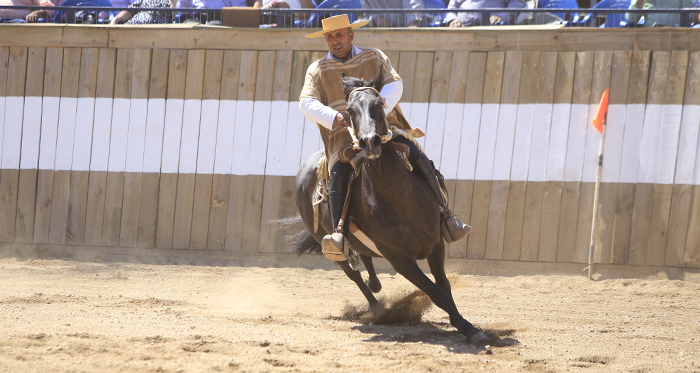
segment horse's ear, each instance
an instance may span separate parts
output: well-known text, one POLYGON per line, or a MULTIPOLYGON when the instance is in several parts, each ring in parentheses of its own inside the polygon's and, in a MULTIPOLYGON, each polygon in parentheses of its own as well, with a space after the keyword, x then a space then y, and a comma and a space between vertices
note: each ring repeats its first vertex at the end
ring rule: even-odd
POLYGON ((382 90, 381 89, 383 85, 383 66, 381 65, 378 73, 371 83, 371 86, 377 90, 378 92, 382 90))
POLYGON ((342 74, 342 78, 344 79, 348 77, 349 76, 344 73, 344 72, 340 73, 342 74))

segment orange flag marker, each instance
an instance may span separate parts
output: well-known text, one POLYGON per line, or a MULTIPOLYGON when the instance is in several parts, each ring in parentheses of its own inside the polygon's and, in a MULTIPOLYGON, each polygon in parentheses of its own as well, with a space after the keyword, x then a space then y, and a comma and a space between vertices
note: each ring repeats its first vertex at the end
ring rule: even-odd
POLYGON ((604 122, 608 107, 609 95, 609 89, 606 89, 603 93, 599 104, 594 117, 592 121, 594 127, 602 134, 603 130, 603 122, 604 122))

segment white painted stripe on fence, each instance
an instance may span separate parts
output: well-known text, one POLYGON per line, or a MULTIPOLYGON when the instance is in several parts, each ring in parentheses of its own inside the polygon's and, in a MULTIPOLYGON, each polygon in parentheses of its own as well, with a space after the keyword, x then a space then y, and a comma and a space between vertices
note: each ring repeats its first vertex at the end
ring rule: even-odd
POLYGON ((545 181, 547 168, 547 160, 549 148, 552 122, 552 115, 553 105, 551 104, 539 103, 535 105, 531 145, 530 146, 530 156, 528 170, 528 181, 534 181, 541 182, 545 181))
POLYGON ((663 105, 647 105, 645 112, 644 125, 639 154, 638 175, 636 182, 643 183, 654 183, 656 178, 656 169, 660 131, 662 126, 663 110, 663 105))
POLYGON ((304 126, 302 143, 301 152, 301 163, 305 162, 312 154, 319 150, 319 146, 320 132, 317 125, 309 120, 305 119, 304 122, 304 126))
POLYGON ((288 117, 287 113, 289 105, 288 101, 273 101, 271 105, 270 122, 270 130, 268 138, 267 151, 267 162, 265 172, 266 175, 283 175, 285 151, 285 137, 288 117))
POLYGON ((0 156, 1 158, 3 143, 4 124, 5 122, 5 105, 6 97, 4 96, 0 96, 0 156))
POLYGON ((143 162, 143 172, 152 173, 159 173, 161 168, 161 162, 164 128, 166 104, 165 99, 150 99, 148 103, 148 114, 146 123, 145 144, 143 162))
POLYGON ((95 99, 90 97, 78 98, 76 119, 74 136, 73 157, 72 170, 77 171, 88 171, 90 164, 90 156, 92 145, 92 136, 94 119, 95 99))
POLYGON ((25 97, 24 118, 22 128, 21 156, 20 165, 21 169, 38 169, 40 137, 41 133, 42 97, 25 97))
POLYGON ((200 129, 199 138, 199 149, 197 155, 197 165, 196 172, 200 174, 209 174, 213 173, 215 160, 217 133, 219 109, 219 100, 204 100, 202 103, 202 108, 200 129))
POLYGON ((60 97, 44 97, 42 103, 42 118, 41 133, 39 159, 39 169, 46 170, 53 170, 55 165, 55 159, 57 143, 57 137, 58 121, 60 101, 60 97))
POLYGON ((513 148, 515 136, 515 127, 517 116, 518 105, 514 104, 501 104, 499 113, 497 133, 494 158, 493 175, 493 180, 509 180, 510 178, 513 154, 513 148))
POLYGON ((129 123, 130 99, 115 98, 113 105, 113 112, 111 129, 109 158, 108 171, 115 172, 124 172, 126 163, 126 154, 129 123))
POLYGON ((216 145, 214 164, 214 174, 229 174, 231 171, 231 164, 232 160, 234 139, 237 101, 233 100, 221 100, 219 107, 218 124, 217 128, 216 145))
POLYGON ((440 171, 446 179, 456 179, 460 156, 460 146, 464 105, 462 104, 449 103, 446 107, 445 112, 445 120, 444 133, 442 137, 442 149, 440 161, 440 171))
POLYGON ((71 170, 72 162, 75 127, 77 104, 77 98, 62 97, 60 103, 56 153, 55 170, 71 170))
POLYGON ((428 106, 428 115, 429 121, 426 121, 426 128, 425 151, 427 156, 432 159, 438 169, 443 170, 441 159, 446 117, 447 104, 443 103, 430 103, 428 106))
POLYGON ((512 147, 512 160, 510 176, 510 180, 515 181, 526 181, 528 176, 530 153, 534 120, 534 114, 535 104, 519 104, 517 109, 514 133, 514 139, 512 147))
POLYGON ((482 108, 480 126, 476 167, 475 172, 475 180, 491 180, 493 176, 493 172, 497 133, 499 117, 499 104, 484 104, 482 108))
POLYGON ((404 116, 410 124, 411 122, 410 117, 412 108, 412 104, 407 102, 408 103, 401 103, 396 105, 399 105, 402 112, 404 116))
POLYGON ((248 174, 255 175, 264 175, 266 163, 268 143, 268 136, 270 125, 270 119, 272 103, 269 101, 255 101, 253 112, 253 125, 251 129, 250 148, 250 153, 248 161, 248 174))
POLYGON ((586 138, 588 127, 588 117, 589 105, 583 104, 572 104, 569 125, 569 133, 567 145, 566 158, 563 179, 563 181, 581 181, 583 170, 583 162, 585 150, 586 138))
POLYGON ((479 148, 480 129, 482 106, 481 104, 468 104, 464 105, 463 115, 461 123, 462 127, 461 129, 459 159, 456 179, 475 179, 475 174, 478 148, 479 148))
POLYGON ((145 142, 146 124, 148 112, 148 100, 142 99, 131 99, 130 108, 126 161, 125 171, 138 173, 143 172, 143 165, 145 142))
POLYGON ((162 163, 161 170, 162 173, 177 173, 179 168, 180 145, 181 141, 183 116, 184 100, 180 99, 166 99, 166 106, 163 139, 162 163))
POLYGON ((547 156, 546 173, 545 181, 563 181, 565 172, 568 139, 570 124, 571 104, 554 104, 552 110, 552 121, 548 152, 547 156))
POLYGON ((606 134, 603 166, 601 178, 601 182, 610 182, 615 183, 619 182, 624 133, 625 129, 626 105, 609 105, 606 122, 606 134))
POLYGON ((700 106, 684 106, 683 110, 678 150, 678 154, 676 166, 675 184, 694 184, 694 174, 696 166, 696 157, 698 154, 698 140, 700 133, 700 106))
POLYGON ((19 169, 20 159, 22 128, 24 109, 24 97, 16 97, 12 96, 6 98, 6 107, 9 109, 5 111, 4 133, 2 143, 2 154, 0 168, 5 169, 19 169))
MULTIPOLYGON (((409 122, 413 128, 420 128, 425 134, 427 130, 428 108, 428 103, 412 103, 411 114, 411 118, 409 122)), ((424 136, 423 138, 416 139, 420 145, 425 149, 426 139, 424 136)))
POLYGON ((251 129, 253 117, 254 101, 238 101, 235 126, 235 131, 233 152, 231 174, 236 175, 248 175, 248 164, 250 148, 251 133, 251 129))
POLYGON ((305 119, 299 110, 299 102, 289 102, 288 109, 288 117, 285 135, 284 158, 282 175, 287 176, 295 176, 302 162, 301 156, 302 142, 303 144, 304 125, 305 119))
POLYGON ((113 99, 109 98, 97 98, 95 101, 95 112, 94 117, 92 145, 90 167, 90 171, 107 171, 108 169, 111 129, 113 99))
POLYGON ((677 155, 679 143, 680 130, 682 113, 682 105, 664 105, 662 126, 660 131, 660 135, 658 139, 658 147, 657 166, 655 182, 659 184, 673 184, 675 174, 677 155))
POLYGON ((184 101, 183 113, 182 132, 180 147, 179 173, 196 173, 196 168, 201 112, 201 100, 188 100, 184 101))
POLYGON ((638 177, 641 145, 644 127, 645 109, 645 104, 629 104, 626 109, 625 128, 623 137, 620 167, 620 173, 619 182, 626 183, 637 183, 638 177))

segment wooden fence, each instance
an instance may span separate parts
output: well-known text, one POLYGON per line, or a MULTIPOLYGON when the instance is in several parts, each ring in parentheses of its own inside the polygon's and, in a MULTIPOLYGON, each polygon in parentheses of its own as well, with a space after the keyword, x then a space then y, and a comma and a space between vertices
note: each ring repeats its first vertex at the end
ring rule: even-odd
MULTIPOLYGON (((298 98, 308 64, 325 55, 323 41, 303 39, 304 31, 177 28, 48 26, 1 26, 0 37, 0 242, 34 244, 262 252, 287 251, 280 239, 285 233, 269 229, 268 220, 296 215, 293 177, 301 162, 322 146, 317 127, 298 113, 298 98)), ((356 32, 355 45, 382 48, 405 82, 401 106, 411 124, 427 132, 422 144, 446 177, 454 211, 476 228, 469 238, 449 246, 449 256, 484 259, 573 263, 587 261, 599 136, 589 123, 603 90, 611 92, 598 224, 600 230, 595 261, 602 263, 700 268, 700 37, 696 30, 485 30, 377 30, 356 32)))

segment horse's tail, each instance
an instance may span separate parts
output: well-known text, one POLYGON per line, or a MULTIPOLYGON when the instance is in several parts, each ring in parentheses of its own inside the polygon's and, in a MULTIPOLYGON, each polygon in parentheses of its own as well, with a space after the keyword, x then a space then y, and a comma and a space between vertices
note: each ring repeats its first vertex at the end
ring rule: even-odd
MULTIPOLYGON (((314 254, 322 254, 321 246, 307 229, 304 229, 292 235, 286 236, 284 240, 286 244, 291 245, 290 252, 291 252, 299 256, 305 253, 314 254)), ((298 216, 269 221, 269 224, 273 225, 275 229, 280 230, 293 228, 301 224, 304 220, 298 214, 298 216)))

